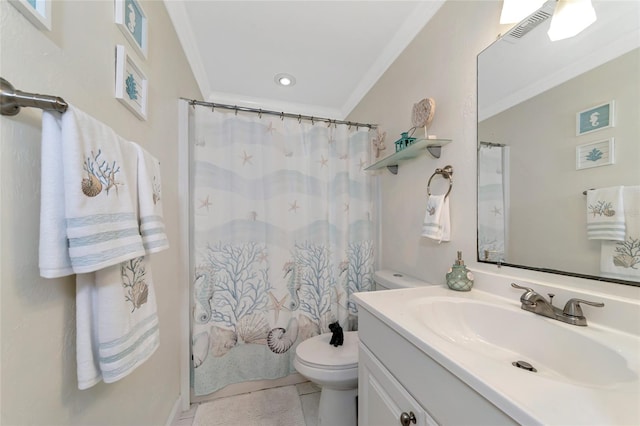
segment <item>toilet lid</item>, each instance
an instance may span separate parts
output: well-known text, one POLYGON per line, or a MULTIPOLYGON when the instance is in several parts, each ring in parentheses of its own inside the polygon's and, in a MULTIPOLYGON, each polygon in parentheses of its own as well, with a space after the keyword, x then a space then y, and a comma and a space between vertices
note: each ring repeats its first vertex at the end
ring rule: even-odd
POLYGON ((314 367, 329 369, 343 369, 356 368, 358 361, 358 346, 359 340, 357 331, 344 332, 344 344, 340 346, 336 347, 329 344, 333 333, 325 333, 306 340, 297 346, 296 353, 299 362, 314 367))

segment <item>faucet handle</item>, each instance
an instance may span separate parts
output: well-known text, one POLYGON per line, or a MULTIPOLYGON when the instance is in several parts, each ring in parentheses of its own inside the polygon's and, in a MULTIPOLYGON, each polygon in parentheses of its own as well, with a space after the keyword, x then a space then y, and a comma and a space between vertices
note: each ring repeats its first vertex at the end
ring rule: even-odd
POLYGON ((518 285, 518 284, 512 282, 511 285, 511 287, 518 289, 525 290, 528 292, 534 292, 534 290, 530 288, 518 285))
POLYGON ((566 303, 562 314, 575 317, 584 317, 580 303, 582 303, 596 307, 604 307, 604 303, 600 302, 593 302, 576 298, 572 298, 566 303))

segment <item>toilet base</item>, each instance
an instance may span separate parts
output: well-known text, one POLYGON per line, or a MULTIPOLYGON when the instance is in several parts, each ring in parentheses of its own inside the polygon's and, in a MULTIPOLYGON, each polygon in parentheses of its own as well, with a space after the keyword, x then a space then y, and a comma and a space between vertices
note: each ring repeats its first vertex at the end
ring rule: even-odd
POLYGON ((331 389, 323 387, 321 393, 318 414, 319 415, 318 426, 357 426, 357 403, 356 398, 358 394, 357 388, 345 390, 331 389))

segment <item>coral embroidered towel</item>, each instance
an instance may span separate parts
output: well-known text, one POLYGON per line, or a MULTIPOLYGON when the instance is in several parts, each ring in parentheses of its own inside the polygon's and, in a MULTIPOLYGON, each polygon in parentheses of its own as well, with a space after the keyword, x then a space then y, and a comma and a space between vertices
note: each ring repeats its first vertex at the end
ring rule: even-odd
POLYGON ((625 224, 623 194, 623 186, 605 188, 590 190, 587 193, 587 235, 589 240, 600 240, 623 241, 625 238, 625 224))
POLYGON ((43 112, 41 224, 40 243, 40 268, 42 277, 53 278, 70 274, 92 272, 145 254, 139 230, 137 204, 137 151, 134 145, 120 137, 109 127, 70 105, 66 113, 43 112))
POLYGON ((626 233, 625 238, 621 241, 602 241, 601 254, 601 275, 605 277, 640 282, 640 186, 623 187, 624 215, 626 227, 626 233))
POLYGON ((425 237, 433 239, 439 242, 450 240, 450 225, 449 202, 448 198, 444 195, 430 195, 427 200, 427 210, 424 218, 421 235, 425 237))
POLYGON ((145 257, 139 257, 92 273, 76 275, 76 318, 77 326, 76 349, 78 384, 78 389, 86 389, 96 384, 102 380, 106 383, 112 383, 126 376, 151 356, 159 346, 159 336, 157 308, 150 267, 145 257))
POLYGON ((158 160, 137 144, 132 144, 135 146, 137 154, 138 186, 138 204, 140 228, 140 232, 145 250, 147 254, 156 253, 168 248, 169 244, 165 231, 162 208, 161 187, 160 164, 158 160))

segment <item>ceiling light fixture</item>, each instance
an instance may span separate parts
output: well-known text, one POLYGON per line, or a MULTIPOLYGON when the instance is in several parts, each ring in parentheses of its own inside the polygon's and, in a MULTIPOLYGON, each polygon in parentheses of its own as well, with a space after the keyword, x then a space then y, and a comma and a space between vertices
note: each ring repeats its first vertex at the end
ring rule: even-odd
POLYGON ((275 75, 274 79, 275 83, 281 86, 291 86, 295 85, 296 81, 295 77, 289 74, 283 73, 279 73, 275 75))
POLYGON ((558 0, 551 22, 548 34, 551 41, 556 41, 572 37, 578 34, 596 21, 597 17, 594 9, 591 0, 558 0))
POLYGON ((500 24, 505 24, 518 23, 522 20, 530 15, 537 10, 544 4, 546 0, 504 0, 500 20, 500 24))

